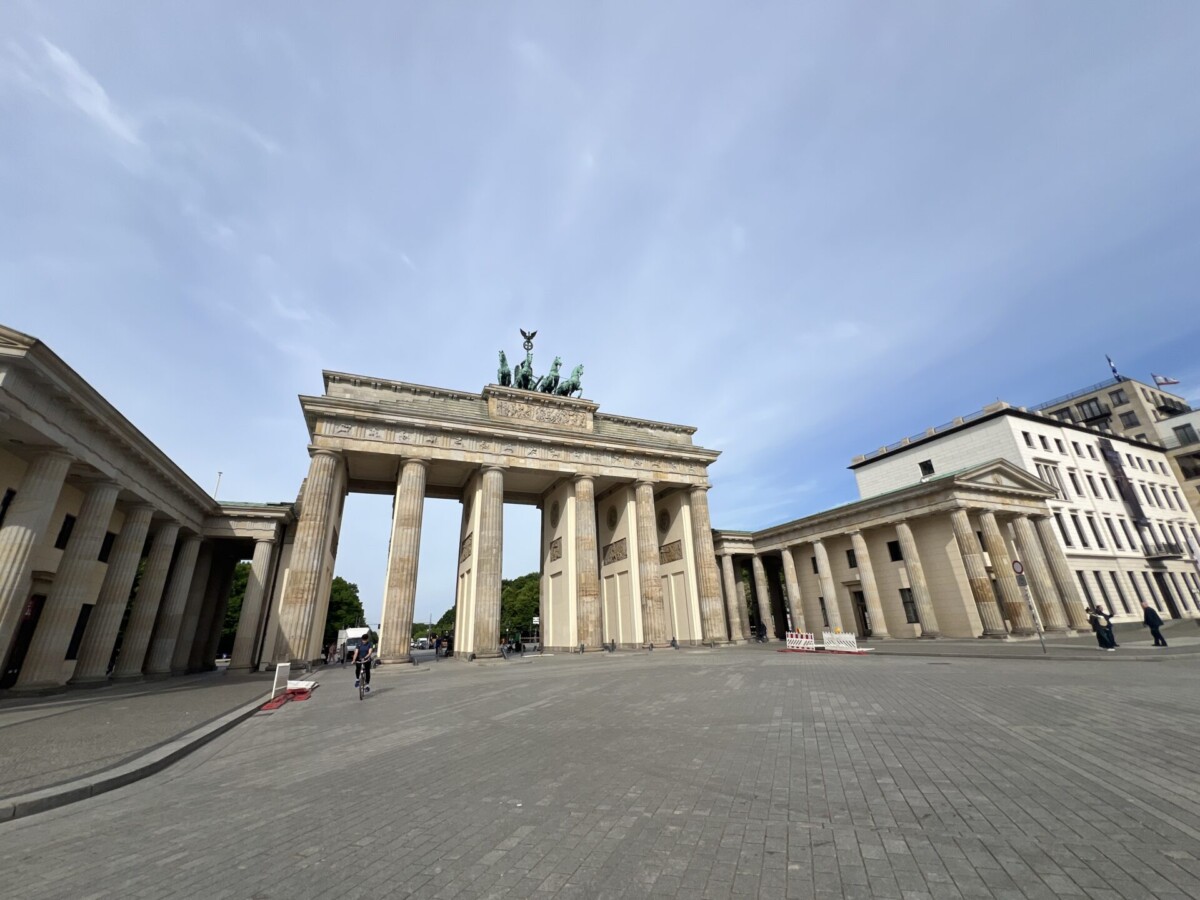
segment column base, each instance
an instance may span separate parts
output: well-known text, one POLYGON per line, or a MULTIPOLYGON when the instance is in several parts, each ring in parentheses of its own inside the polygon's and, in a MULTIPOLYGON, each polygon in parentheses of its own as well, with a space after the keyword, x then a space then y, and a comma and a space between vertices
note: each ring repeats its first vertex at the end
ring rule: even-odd
POLYGON ((1046 634, 1051 634, 1059 636, 1074 636, 1077 632, 1069 626, 1053 626, 1044 628, 1043 631, 1046 634))
POLYGON ((380 657, 380 661, 382 665, 401 664, 412 664, 412 658, 411 654, 405 654, 396 656, 380 657))
POLYGON ((50 682, 35 682, 31 684, 16 686, 6 689, 6 695, 10 697, 29 696, 41 696, 62 693, 66 692, 67 688, 66 684, 50 682))
POLYGON ((110 685, 111 681, 107 675, 102 676, 96 676, 76 678, 74 677, 67 682, 69 687, 91 688, 110 685))
POLYGON ((918 639, 937 639, 941 637, 940 632, 927 632, 923 631, 918 637, 918 639))
POLYGON ((111 679, 113 683, 128 684, 142 682, 146 679, 142 673, 136 673, 138 674, 124 675, 119 675, 115 674, 111 679))
POLYGON ((985 632, 978 636, 979 639, 1002 640, 1010 640, 1010 635, 1006 632, 985 632))
POLYGON ((228 666, 226 670, 229 672, 249 672, 254 671, 254 667, 247 663, 242 665, 234 666, 228 666))

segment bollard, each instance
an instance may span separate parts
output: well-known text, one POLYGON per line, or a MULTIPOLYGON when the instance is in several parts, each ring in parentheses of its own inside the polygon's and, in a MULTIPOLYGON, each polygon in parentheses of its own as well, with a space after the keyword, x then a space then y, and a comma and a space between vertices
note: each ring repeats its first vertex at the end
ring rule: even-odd
POLYGON ((648 647, 649 652, 654 650, 654 644, 651 642, 648 647))
POLYGON ((670 641, 670 646, 674 649, 679 650, 679 645, 677 639, 673 636, 670 641))

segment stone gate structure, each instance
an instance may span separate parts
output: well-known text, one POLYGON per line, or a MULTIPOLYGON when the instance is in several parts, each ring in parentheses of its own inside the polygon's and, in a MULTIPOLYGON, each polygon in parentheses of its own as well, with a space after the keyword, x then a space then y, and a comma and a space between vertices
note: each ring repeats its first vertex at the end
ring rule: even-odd
POLYGON ((423 505, 427 496, 461 501, 454 654, 467 658, 498 656, 504 502, 536 505, 541 511, 541 628, 545 647, 593 650, 608 642, 625 647, 726 641, 729 637, 707 503, 707 467, 719 454, 693 444, 694 428, 600 413, 597 403, 493 385, 478 394, 326 371, 324 395, 300 397, 311 439, 309 473, 302 491, 298 523, 281 597, 275 659, 284 662, 318 658, 345 494, 351 491, 394 494, 394 504, 379 649, 384 662, 407 662, 415 603, 423 505))

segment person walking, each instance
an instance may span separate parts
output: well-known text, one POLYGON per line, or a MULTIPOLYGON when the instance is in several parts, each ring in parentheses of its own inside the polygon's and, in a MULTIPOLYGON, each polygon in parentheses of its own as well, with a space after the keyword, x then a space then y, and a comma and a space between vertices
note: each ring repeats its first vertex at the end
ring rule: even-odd
POLYGON ((1107 618, 1106 614, 1098 608, 1090 606, 1087 610, 1089 616, 1088 621, 1096 637, 1100 650, 1114 651, 1115 647, 1111 636, 1111 627, 1106 625, 1102 617, 1107 618))
POLYGON ((1163 621, 1157 611, 1149 605, 1146 601, 1142 601, 1143 615, 1143 625, 1149 629, 1154 641, 1153 647, 1166 647, 1168 646, 1160 631, 1163 621))

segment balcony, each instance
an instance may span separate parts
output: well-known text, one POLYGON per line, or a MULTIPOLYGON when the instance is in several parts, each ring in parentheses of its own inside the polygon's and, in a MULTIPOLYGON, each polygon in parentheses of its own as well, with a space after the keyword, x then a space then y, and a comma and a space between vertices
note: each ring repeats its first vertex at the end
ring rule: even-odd
POLYGON ((1112 417, 1111 408, 1106 404, 1095 401, 1090 401, 1076 405, 1079 422, 1088 424, 1112 417))
POLYGON ((1144 553, 1145 557, 1149 560, 1157 560, 1180 559, 1185 555, 1184 548, 1177 544, 1171 543, 1160 544, 1158 543, 1146 543, 1144 553))

